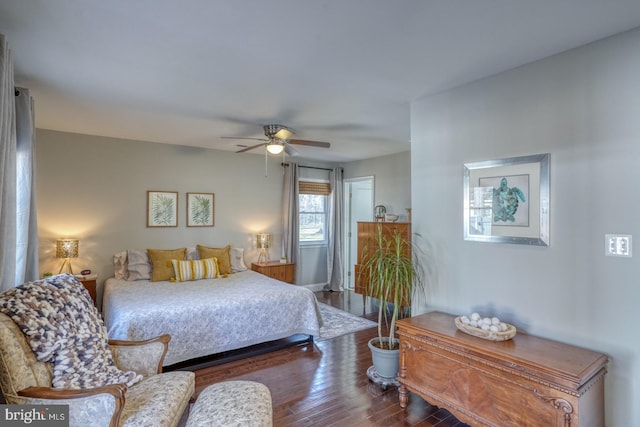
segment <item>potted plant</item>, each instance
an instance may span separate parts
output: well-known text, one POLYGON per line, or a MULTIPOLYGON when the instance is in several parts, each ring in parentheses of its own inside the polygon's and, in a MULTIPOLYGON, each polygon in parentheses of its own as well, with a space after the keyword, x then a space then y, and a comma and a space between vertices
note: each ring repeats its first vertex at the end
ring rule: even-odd
POLYGON ((369 344, 375 369, 378 375, 384 378, 396 378, 398 370, 399 350, 399 342, 395 334, 397 319, 404 313, 403 306, 410 310, 410 303, 412 295, 415 290, 423 289, 423 269, 418 259, 419 250, 410 239, 403 237, 398 230, 391 230, 391 233, 384 233, 380 224, 372 244, 364 248, 362 266, 360 272, 362 280, 366 281, 368 288, 368 295, 378 299, 379 303, 378 314, 378 336, 370 340, 369 344), (383 326, 388 327, 388 335, 383 335, 383 326))

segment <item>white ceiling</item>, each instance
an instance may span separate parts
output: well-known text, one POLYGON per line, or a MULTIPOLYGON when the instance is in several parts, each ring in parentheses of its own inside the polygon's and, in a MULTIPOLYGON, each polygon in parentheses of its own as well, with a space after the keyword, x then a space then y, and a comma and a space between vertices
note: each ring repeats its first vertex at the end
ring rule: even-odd
POLYGON ((333 162, 343 162, 409 150, 409 107, 412 100, 540 59, 640 25, 640 0, 136 0, 0 0, 0 27, 14 55, 16 83, 30 88, 35 99, 37 128, 237 151, 237 144, 252 144, 256 141, 219 139, 223 136, 263 137, 261 125, 271 123, 285 124, 297 131, 296 138, 331 142, 331 149, 297 147, 302 158, 333 162))

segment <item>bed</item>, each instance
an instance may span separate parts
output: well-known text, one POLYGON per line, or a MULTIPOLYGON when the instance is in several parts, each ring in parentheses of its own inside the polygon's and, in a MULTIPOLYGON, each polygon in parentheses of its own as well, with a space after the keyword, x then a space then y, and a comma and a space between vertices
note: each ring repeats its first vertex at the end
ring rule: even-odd
POLYGON ((198 358, 238 349, 299 334, 318 336, 322 321, 315 295, 308 289, 278 281, 253 271, 247 270, 219 278, 184 282, 137 280, 133 281, 111 278, 106 281, 103 296, 103 314, 109 339, 143 340, 163 334, 170 334, 172 338, 164 362, 164 367, 198 358))

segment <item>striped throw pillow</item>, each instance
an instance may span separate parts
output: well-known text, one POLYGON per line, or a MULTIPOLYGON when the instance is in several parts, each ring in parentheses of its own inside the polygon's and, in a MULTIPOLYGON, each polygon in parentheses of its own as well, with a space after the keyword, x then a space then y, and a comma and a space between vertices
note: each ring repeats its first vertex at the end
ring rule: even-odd
POLYGON ((172 260, 173 268, 175 273, 176 281, 180 282, 204 279, 218 278, 219 274, 217 260, 216 258, 206 258, 208 259, 196 260, 180 260, 174 259, 172 260))

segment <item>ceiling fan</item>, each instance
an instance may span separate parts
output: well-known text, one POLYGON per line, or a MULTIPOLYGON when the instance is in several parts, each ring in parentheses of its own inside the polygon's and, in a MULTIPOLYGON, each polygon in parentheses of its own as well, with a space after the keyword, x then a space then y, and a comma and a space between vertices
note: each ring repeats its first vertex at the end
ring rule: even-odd
POLYGON ((279 154, 284 150, 289 156, 295 156, 299 153, 290 145, 303 145, 324 148, 330 148, 330 143, 326 142, 315 141, 296 139, 290 139, 296 133, 289 128, 283 125, 273 124, 263 125, 264 134, 268 139, 260 138, 226 137, 220 137, 226 139, 246 139, 264 141, 263 143, 241 149, 237 153, 246 152, 265 145, 267 152, 274 154, 279 154))

